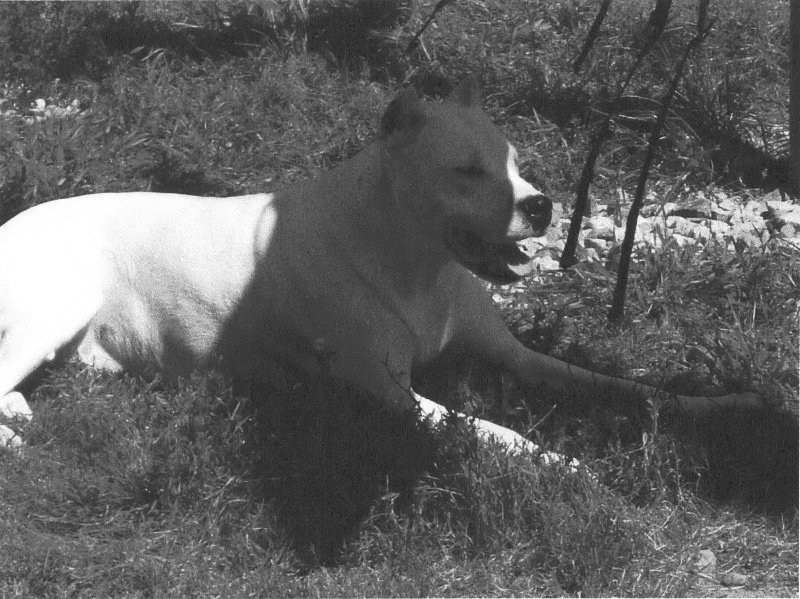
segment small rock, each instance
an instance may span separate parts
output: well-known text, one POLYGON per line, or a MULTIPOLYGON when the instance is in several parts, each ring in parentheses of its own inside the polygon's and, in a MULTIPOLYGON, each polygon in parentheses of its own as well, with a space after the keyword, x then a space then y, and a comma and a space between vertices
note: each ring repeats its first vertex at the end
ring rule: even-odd
POLYGON ((789 205, 789 208, 775 209, 781 220, 785 222, 790 223, 794 225, 800 226, 800 205, 789 205))
POLYGON ((654 200, 651 203, 649 197, 647 202, 641 209, 640 214, 641 216, 649 218, 658 214, 661 210, 661 205, 654 200))
POLYGON ((687 237, 693 237, 694 235, 695 224, 685 218, 678 216, 669 216, 667 219, 667 226, 672 229, 674 234, 681 235, 687 237))
POLYGON ((708 221, 708 226, 715 237, 719 237, 727 235, 731 235, 730 234, 732 228, 731 225, 725 222, 716 220, 708 221))
POLYGON ((769 208, 779 214, 786 212, 791 211, 797 207, 796 205, 790 202, 785 202, 781 200, 774 201, 770 201, 766 198, 762 198, 769 208))
MULTIPOLYGON (((548 243, 548 248, 555 251, 559 253, 563 252, 565 246, 566 238, 567 237, 563 237, 556 240, 551 243, 548 243)), ((583 239, 583 235, 579 234, 579 243, 581 243, 583 239)))
POLYGON ((663 206, 663 213, 668 216, 669 215, 679 208, 678 204, 674 202, 666 202, 663 206))
POLYGON ((776 190, 766 194, 760 198, 762 201, 767 202, 771 205, 776 203, 782 202, 782 196, 780 191, 776 190))
POLYGON ((651 221, 646 219, 639 219, 637 223, 637 227, 635 237, 635 241, 640 242, 646 242, 650 240, 653 236, 653 231, 654 227, 651 221))
POLYGON ((715 220, 720 221, 728 221, 733 213, 733 210, 724 210, 717 208, 712 211, 712 216, 715 220))
POLYGON ((594 248, 595 250, 602 251, 606 250, 609 246, 610 242, 603 239, 595 238, 587 238, 584 243, 587 248, 594 248))
POLYGON ((670 231, 667 226, 665 220, 659 217, 654 217, 650 222, 652 233, 659 237, 665 237, 669 235, 670 231))
POLYGON ((691 237, 679 234, 673 234, 671 237, 679 247, 683 247, 689 245, 695 245, 695 240, 691 237))
POLYGON ((728 213, 734 211, 737 207, 737 203, 732 198, 726 197, 720 201, 717 205, 717 209, 728 213))
POLYGON ((744 207, 744 209, 753 214, 761 215, 764 212, 768 210, 767 204, 763 201, 751 200, 744 207))
POLYGON ((600 261, 600 255, 598 251, 594 248, 589 247, 585 248, 578 247, 576 252, 578 257, 581 261, 590 262, 596 262, 600 261))
POLYGON ((763 220, 741 220, 735 219, 731 221, 732 228, 731 233, 732 238, 738 241, 742 241, 751 247, 759 247, 765 243, 769 238, 769 233, 763 220))
POLYGON ((709 227, 703 224, 695 224, 692 234, 694 238, 700 241, 708 241, 711 237, 711 231, 709 227))
POLYGON ((542 250, 545 246, 543 238, 528 238, 517 243, 520 250, 525 254, 529 256, 534 256, 538 252, 542 250))
POLYGON ((551 257, 549 256, 543 256, 543 257, 535 259, 535 262, 541 271, 556 271, 560 270, 559 262, 551 257))
POLYGON ((748 576, 738 573, 734 572, 730 572, 722 575, 720 582, 723 586, 728 587, 746 586, 750 580, 748 576))
POLYGON ((615 227, 614 220, 606 216, 595 216, 590 219, 591 235, 594 237, 614 241, 615 227))
POLYGON ((714 552, 707 549, 699 551, 692 564, 691 569, 694 573, 698 574, 710 579, 716 575, 716 558, 714 552))

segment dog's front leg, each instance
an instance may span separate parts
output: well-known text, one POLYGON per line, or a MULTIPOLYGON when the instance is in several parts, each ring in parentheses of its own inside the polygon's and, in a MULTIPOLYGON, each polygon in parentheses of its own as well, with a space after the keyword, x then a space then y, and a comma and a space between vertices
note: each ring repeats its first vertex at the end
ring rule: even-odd
POLYGON ((522 383, 532 387, 544 385, 555 390, 566 393, 574 397, 588 399, 613 397, 637 403, 658 400, 662 408, 694 419, 712 416, 722 410, 760 410, 764 408, 763 400, 754 393, 739 393, 717 397, 687 396, 667 392, 644 384, 600 374, 571 365, 551 357, 531 351, 509 335, 506 339, 507 345, 500 361, 511 370, 522 383))
MULTIPOLYGON (((554 452, 543 452, 540 447, 512 430, 488 421, 476 418, 470 418, 479 439, 488 444, 496 443, 502 446, 511 454, 531 453, 535 455, 546 465, 563 465, 575 469, 579 465, 577 461, 554 452)), ((438 424, 444 419, 448 412, 446 408, 416 393, 412 392, 417 402, 422 417, 429 419, 432 424, 438 424)), ((456 412, 456 417, 467 419, 465 415, 456 412)))
POLYGON ((487 359, 510 370, 521 383, 532 388, 544 386, 570 395, 589 399, 608 397, 626 398, 640 404, 649 400, 660 399, 664 408, 690 419, 712 416, 724 410, 764 410, 764 402, 758 395, 751 393, 742 393, 716 397, 692 397, 668 393, 640 383, 596 373, 533 351, 525 347, 511 334, 486 293, 477 282, 465 284, 465 292, 458 297, 452 313, 459 317, 452 342, 461 349, 482 355, 487 359))
MULTIPOLYGON (((398 413, 413 409, 421 419, 426 419, 433 425, 441 423, 449 412, 445 407, 413 391, 410 386, 410 375, 395 364, 393 368, 388 359, 382 365, 381 369, 360 368, 357 372, 353 370, 340 370, 336 374, 363 389, 382 399, 390 410, 398 413)), ((567 466, 574 470, 578 465, 577 461, 553 452, 543 452, 540 447, 514 431, 491 422, 476 418, 468 418, 465 414, 455 413, 456 418, 468 419, 474 427, 478 438, 488 444, 498 444, 511 454, 533 453, 542 463, 567 466)), ((361 364, 369 364, 370 360, 364 360, 361 364)))

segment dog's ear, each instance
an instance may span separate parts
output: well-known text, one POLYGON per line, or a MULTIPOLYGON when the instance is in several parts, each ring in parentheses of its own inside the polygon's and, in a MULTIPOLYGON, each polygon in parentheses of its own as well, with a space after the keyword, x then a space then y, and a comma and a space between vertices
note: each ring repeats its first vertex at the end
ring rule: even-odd
POLYGON ((381 120, 380 138, 383 138, 397 131, 405 131, 419 127, 423 121, 424 117, 420 100, 416 92, 413 88, 407 88, 396 97, 389 105, 381 120))
POLYGON ((480 108, 481 104, 481 91, 479 82, 473 75, 462 81, 447 97, 445 101, 459 104, 468 108, 480 108))

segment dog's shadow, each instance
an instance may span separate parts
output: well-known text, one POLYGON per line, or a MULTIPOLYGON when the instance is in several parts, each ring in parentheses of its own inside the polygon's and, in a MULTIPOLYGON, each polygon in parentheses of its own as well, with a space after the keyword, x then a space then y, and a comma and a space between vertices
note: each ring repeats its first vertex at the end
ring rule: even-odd
MULTIPOLYGON (((110 449, 128 456, 113 468, 118 494, 132 510, 185 500, 178 471, 203 459, 227 471, 248 482, 236 492, 257 503, 273 504, 283 537, 293 547, 300 569, 339 562, 348 541, 352 540, 381 498, 392 497, 392 507, 412 515, 415 486, 424 473, 435 473, 442 440, 410 412, 402 416, 383 407, 382 403, 325 374, 288 374, 279 386, 230 391, 222 381, 216 389, 212 381, 178 390, 108 375, 96 382, 98 375, 69 371, 47 383, 36 395, 44 401, 26 438, 32 446, 58 449, 62 456, 74 454, 82 469, 92 460, 87 452, 94 448, 102 465, 110 449), (241 445, 226 441, 241 423, 241 445), (84 397, 96 386, 102 391, 98 398, 84 397), (203 416, 215 407, 220 411, 219 418, 203 416), (231 416, 242 404, 244 412, 231 416), (193 425, 199 419, 207 424, 193 425)), ((707 497, 783 515, 797 509, 798 429, 796 417, 781 411, 756 414, 728 413, 716 419, 690 423, 673 414, 659 420, 660 431, 687 441, 682 447, 701 456, 702 488, 707 497)), ((505 398, 494 367, 468 367, 478 417, 483 415, 525 431, 531 422, 538 423, 536 441, 548 440, 547 449, 568 450, 578 458, 600 456, 607 447, 632 448, 653 425, 647 418, 630 417, 626 404, 591 398, 593 405, 560 402, 551 413, 551 398, 522 388, 505 398), (577 442, 583 431, 591 431, 594 436, 577 442)), ((446 399, 446 389, 464 385, 463 370, 438 366, 430 371, 426 388, 424 372, 415 380, 426 393, 437 392, 437 399, 446 399)), ((274 533, 269 533, 264 545, 277 543, 274 533)), ((628 498, 629 490, 619 486, 618 493, 628 498)), ((609 481, 601 470, 599 480, 609 481)), ((646 487, 649 481, 633 481, 646 487)))
POLYGON ((436 439, 429 427, 412 412, 401 414, 388 410, 375 398, 361 393, 343 381, 324 374, 287 376, 288 383, 278 388, 248 389, 251 409, 244 453, 255 495, 273 501, 281 524, 303 567, 337 563, 347 542, 352 539, 378 500, 388 495, 396 497, 392 504, 401 511, 410 510, 414 487, 423 473, 431 471, 436 453, 436 439))

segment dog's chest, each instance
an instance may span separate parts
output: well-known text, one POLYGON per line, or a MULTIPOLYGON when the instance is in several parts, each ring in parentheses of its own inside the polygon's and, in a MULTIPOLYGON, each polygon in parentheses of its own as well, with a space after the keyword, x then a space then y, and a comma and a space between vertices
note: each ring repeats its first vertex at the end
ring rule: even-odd
POLYGON ((403 317, 404 324, 412 339, 414 358, 414 362, 427 362, 438 356, 450 342, 455 334, 457 318, 453 311, 450 299, 446 293, 441 293, 441 289, 433 288, 422 294, 417 295, 412 302, 405 306, 403 317))

